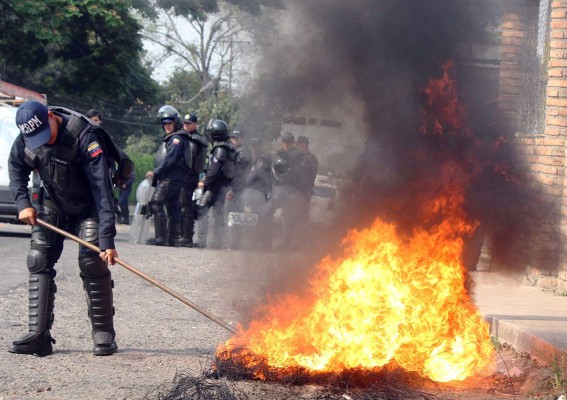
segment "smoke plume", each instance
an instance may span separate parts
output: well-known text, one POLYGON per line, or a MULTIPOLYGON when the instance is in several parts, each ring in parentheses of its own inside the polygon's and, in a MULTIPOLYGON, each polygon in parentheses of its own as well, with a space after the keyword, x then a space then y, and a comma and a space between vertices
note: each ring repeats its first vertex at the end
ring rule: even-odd
POLYGON ((442 161, 459 162, 464 173, 475 177, 467 185, 466 207, 470 216, 481 223, 481 234, 490 233, 497 245, 501 236, 509 240, 511 232, 521 232, 521 204, 534 196, 526 190, 521 172, 523 168, 510 143, 514 132, 502 122, 497 110, 498 83, 488 69, 471 67, 462 51, 486 39, 487 30, 497 25, 501 11, 495 1, 439 0, 315 0, 305 1, 289 1, 287 9, 281 13, 279 38, 267 47, 258 71, 267 74, 256 89, 266 98, 289 111, 305 107, 331 112, 348 126, 357 126, 356 130, 341 132, 347 137, 364 137, 364 150, 351 156, 358 158, 356 169, 347 172, 353 184, 348 190, 348 206, 342 213, 345 227, 366 226, 377 216, 393 220, 403 229, 411 229, 424 187, 419 182, 434 186, 441 178, 440 167, 442 161), (467 112, 467 124, 473 135, 458 134, 452 137, 429 137, 419 134, 419 114, 424 101, 422 90, 430 79, 439 79, 443 73, 443 64, 454 59, 459 98, 467 112), (475 172, 465 160, 474 160, 475 172))

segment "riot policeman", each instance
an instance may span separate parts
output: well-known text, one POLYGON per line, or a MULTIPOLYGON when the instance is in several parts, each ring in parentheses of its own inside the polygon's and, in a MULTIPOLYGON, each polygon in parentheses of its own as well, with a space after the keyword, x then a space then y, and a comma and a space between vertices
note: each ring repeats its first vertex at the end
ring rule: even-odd
POLYGON ((246 209, 250 212, 258 216, 257 224, 253 229, 249 230, 249 235, 244 237, 245 243, 248 242, 248 247, 259 249, 272 249, 272 240, 269 220, 273 219, 273 215, 269 215, 268 200, 271 195, 272 187, 271 164, 271 157, 263 152, 261 139, 254 137, 249 141, 250 157, 250 163, 243 179, 242 199, 246 209))
POLYGON ((230 183, 234 175, 236 160, 236 151, 233 144, 229 140, 229 133, 228 126, 225 121, 218 119, 211 119, 207 126, 206 132, 213 142, 205 177, 204 182, 203 195, 198 201, 200 219, 204 217, 208 208, 213 207, 214 231, 214 235, 210 247, 217 248, 222 248, 224 244, 224 208, 226 195, 229 189, 230 183))
POLYGON ((182 212, 181 233, 181 237, 179 241, 179 245, 185 247, 193 247, 194 226, 196 217, 193 196, 198 184, 200 174, 204 172, 206 163, 208 142, 207 138, 201 134, 197 129, 198 117, 193 113, 189 113, 184 116, 183 121, 183 129, 188 135, 188 151, 185 153, 186 157, 186 163, 189 168, 189 172, 187 184, 183 189, 181 195, 181 208, 182 212))
POLYGON ((272 196, 269 203, 270 214, 273 215, 278 208, 282 209, 282 241, 278 249, 285 250, 291 248, 297 229, 300 224, 302 216, 301 210, 304 210, 306 206, 306 201, 299 188, 300 177, 299 179, 302 155, 295 146, 295 138, 292 133, 287 132, 282 135, 282 148, 276 152, 272 165, 273 186, 272 187, 272 196))
POLYGON ((155 190, 150 201, 150 209, 154 217, 155 237, 147 240, 146 244, 162 246, 180 246, 182 213, 181 208, 181 196, 184 191, 189 191, 189 187, 195 176, 193 169, 193 151, 189 134, 182 130, 182 122, 178 111, 170 105, 165 105, 158 110, 158 115, 165 133, 162 143, 156 154, 154 174, 154 180, 155 190))
MULTIPOLYGON (((229 139, 235 150, 235 163, 233 176, 226 198, 226 212, 229 217, 235 212, 240 213, 245 211, 245 200, 243 196, 245 187, 245 180, 252 161, 250 148, 244 144, 244 140, 242 137, 242 130, 235 127, 229 135, 229 139)), ((244 233, 243 227, 238 225, 232 225, 228 223, 228 248, 233 249, 237 249, 241 247, 244 233)))
POLYGON ((63 237, 37 224, 36 218, 40 218, 67 231, 80 235, 82 239, 99 247, 102 253, 97 253, 84 246, 79 246, 79 260, 80 274, 87 297, 88 313, 92 324, 93 352, 95 356, 110 355, 117 351, 113 321, 114 314, 111 273, 106 263, 114 264, 114 259, 117 255, 114 242, 115 230, 114 200, 111 179, 111 164, 109 155, 118 151, 105 131, 83 115, 63 108, 48 108, 36 101, 26 101, 17 109, 16 122, 21 132, 12 146, 8 162, 11 191, 19 212, 19 220, 33 226, 30 250, 27 257, 27 265, 29 272, 29 332, 13 341, 8 351, 14 353, 46 356, 53 352, 50 330, 54 319, 53 314, 56 286, 54 280, 56 274, 55 265, 63 250, 63 237), (34 169, 38 171, 42 180, 44 192, 35 206, 31 203, 27 187, 30 174, 34 169))
POLYGON ((298 187, 307 200, 310 201, 312 196, 316 177, 318 172, 319 162, 317 158, 309 149, 309 139, 304 136, 300 136, 297 140, 297 149, 302 155, 300 163, 300 171, 298 175, 299 180, 298 187))

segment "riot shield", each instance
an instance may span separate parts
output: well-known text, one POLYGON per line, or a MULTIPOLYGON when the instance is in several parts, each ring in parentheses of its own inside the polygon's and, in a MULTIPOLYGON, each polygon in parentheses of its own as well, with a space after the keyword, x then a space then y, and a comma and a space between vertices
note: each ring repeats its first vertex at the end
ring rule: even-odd
POLYGON ((149 202, 155 189, 151 184, 151 183, 148 179, 144 179, 138 186, 136 193, 136 197, 137 203, 134 212, 132 222, 130 228, 130 232, 129 243, 145 244, 146 239, 149 237, 149 229, 151 222, 151 217, 149 209, 149 202))

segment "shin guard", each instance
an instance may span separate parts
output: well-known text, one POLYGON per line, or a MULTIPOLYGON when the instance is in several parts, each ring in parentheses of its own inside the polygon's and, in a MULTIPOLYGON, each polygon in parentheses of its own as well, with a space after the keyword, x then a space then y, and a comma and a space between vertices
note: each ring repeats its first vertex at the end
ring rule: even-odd
POLYGON ((52 343, 56 342, 51 336, 49 330, 51 329, 54 318, 53 312, 56 287, 51 273, 46 272, 44 273, 31 273, 29 277, 29 332, 17 338, 11 345, 8 351, 13 353, 24 354, 33 354, 41 357, 52 354, 52 343))
POLYGON ((117 345, 115 341, 115 333, 113 323, 114 309, 113 305, 112 284, 111 276, 109 273, 107 276, 96 279, 82 278, 87 298, 88 312, 92 327, 92 334, 94 345, 93 351, 94 355, 110 355, 117 351, 117 345))

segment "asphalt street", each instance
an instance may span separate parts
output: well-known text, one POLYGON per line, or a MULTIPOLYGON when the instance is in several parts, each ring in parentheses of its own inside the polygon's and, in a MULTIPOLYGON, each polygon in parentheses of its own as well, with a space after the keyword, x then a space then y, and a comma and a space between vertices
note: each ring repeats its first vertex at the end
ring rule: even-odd
POLYGON ((10 290, 26 282, 28 274, 26 263, 26 258, 29 248, 31 227, 23 225, 10 224, 0 223, 0 295, 6 294, 10 290))

